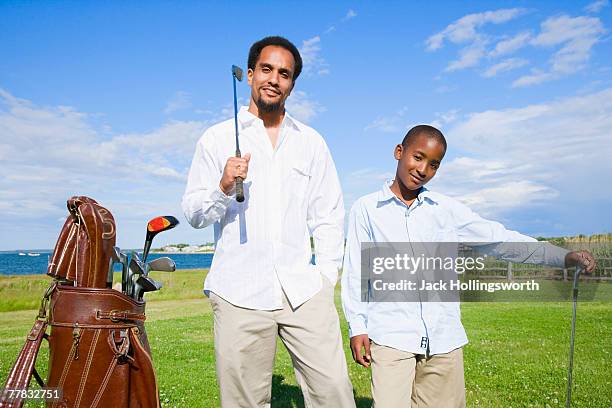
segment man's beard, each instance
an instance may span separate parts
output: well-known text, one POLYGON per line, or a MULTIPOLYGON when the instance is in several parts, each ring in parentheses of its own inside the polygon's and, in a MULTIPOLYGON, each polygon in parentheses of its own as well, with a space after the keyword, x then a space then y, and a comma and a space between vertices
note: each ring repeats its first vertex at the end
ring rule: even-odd
POLYGON ((282 105, 281 101, 274 103, 267 103, 267 102, 262 99, 264 98, 259 97, 255 102, 259 111, 270 113, 276 112, 282 109, 282 105))

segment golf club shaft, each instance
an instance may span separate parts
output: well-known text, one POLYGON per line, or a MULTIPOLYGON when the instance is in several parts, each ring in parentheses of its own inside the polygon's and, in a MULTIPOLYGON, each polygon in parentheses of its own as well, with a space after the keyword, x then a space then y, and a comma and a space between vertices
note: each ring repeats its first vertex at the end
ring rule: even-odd
POLYGON ((573 284, 573 310, 571 327, 570 348, 569 358, 568 377, 567 389, 566 402, 566 408, 570 408, 571 404, 572 378, 574 349, 575 335, 576 312, 577 308, 578 288, 578 279, 581 272, 581 268, 577 267, 575 272, 573 284))
POLYGON ((125 254, 121 253, 120 256, 122 267, 122 287, 121 289, 124 294, 127 294, 128 286, 128 281, 127 283, 128 275, 128 258, 125 254))
MULTIPOLYGON (((236 86, 236 79, 235 75, 232 75, 233 81, 233 87, 234 109, 235 135, 236 150, 235 157, 241 157, 241 154, 239 144, 239 135, 237 115, 238 113, 237 101, 236 86)), ((243 181, 242 177, 236 177, 235 181, 236 197, 236 202, 244 202, 244 196, 243 181)))
POLYGON ((142 262, 143 264, 145 263, 149 252, 152 244, 152 239, 146 239, 145 242, 143 252, 142 262))

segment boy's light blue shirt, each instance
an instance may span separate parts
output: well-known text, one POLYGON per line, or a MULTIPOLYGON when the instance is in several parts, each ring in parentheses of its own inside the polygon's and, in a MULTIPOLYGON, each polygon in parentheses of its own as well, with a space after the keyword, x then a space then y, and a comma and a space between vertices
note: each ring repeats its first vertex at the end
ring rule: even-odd
MULTIPOLYGON (((389 187, 391 182, 386 182, 380 191, 362 197, 354 204, 350 212, 341 289, 343 309, 349 325, 349 335, 368 334, 369 338, 379 344, 418 354, 426 354, 426 347, 422 340, 426 336, 429 340, 429 354, 447 353, 466 344, 468 340, 460 319, 459 302, 361 302, 361 242, 537 242, 534 238, 507 229, 500 223, 484 219, 453 198, 423 188, 417 198, 410 207, 397 198, 389 187)), ((542 242, 542 250, 525 256, 529 262, 563 267, 566 250, 542 242)))

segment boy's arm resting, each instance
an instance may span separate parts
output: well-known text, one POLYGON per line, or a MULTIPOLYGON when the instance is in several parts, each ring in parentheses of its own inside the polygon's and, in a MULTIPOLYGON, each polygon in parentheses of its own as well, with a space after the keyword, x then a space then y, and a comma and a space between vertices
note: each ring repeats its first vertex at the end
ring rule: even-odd
POLYGON ((308 228, 313 238, 316 263, 316 267, 322 274, 332 281, 331 284, 335 286, 342 259, 344 239, 344 218, 345 214, 341 188, 337 173, 330 152, 321 138, 321 144, 316 155, 316 162, 312 163, 311 174, 306 194, 308 202, 307 215, 307 222, 308 228))
POLYGON ((478 249, 482 252, 510 262, 548 265, 563 268, 578 266, 583 267, 588 274, 595 268, 595 262, 591 254, 587 251, 570 251, 547 242, 537 240, 521 233, 507 229, 499 222, 484 219, 463 204, 457 203, 453 207, 453 216, 458 235, 458 242, 471 243, 486 242, 486 245, 480 245, 478 249))
POLYGON ((208 130, 197 144, 196 149, 190 169, 186 189, 182 199, 182 208, 185 216, 189 223, 195 228, 203 228, 221 219, 224 215, 233 197, 225 194, 219 187, 219 181, 223 172, 223 169, 218 168, 218 163, 213 151, 214 147, 207 141, 213 141, 212 137, 207 137, 208 130))
POLYGON ((341 296, 343 309, 349 328, 350 345, 354 360, 365 367, 369 367, 370 361, 370 341, 367 333, 368 303, 362 302, 361 249, 361 242, 370 242, 372 239, 368 231, 359 201, 352 206, 349 216, 349 221, 345 251, 343 272, 341 282, 341 296), (365 354, 361 351, 365 349, 365 354))

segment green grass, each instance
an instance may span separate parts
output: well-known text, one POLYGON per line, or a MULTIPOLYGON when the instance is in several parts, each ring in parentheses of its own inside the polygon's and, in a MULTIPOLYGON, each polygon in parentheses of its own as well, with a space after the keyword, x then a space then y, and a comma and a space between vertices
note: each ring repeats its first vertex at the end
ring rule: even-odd
MULTIPOLYGON (((463 320, 470 342, 464 349, 468 407, 555 407, 564 406, 571 317, 571 302, 543 303, 466 303, 462 305, 463 320)), ((163 405, 173 407, 215 407, 219 405, 215 374, 211 309, 201 293, 204 271, 181 271, 174 274, 155 275, 165 281, 165 287, 160 293, 150 294, 147 309, 147 329, 157 373, 163 405)), ((612 302, 581 302, 578 306, 575 353, 573 407, 612 407, 612 369, 610 349, 612 342, 612 302)), ((17 310, 38 308, 39 299, 51 279, 40 277, 0 277, 0 316, 0 383, 4 382, 9 369, 21 347, 36 314, 36 310, 17 310)), ((273 381, 273 407, 301 407, 303 403, 286 350, 279 344, 273 381)), ((346 338, 346 322, 341 319, 350 374, 355 390, 358 407, 370 407, 369 372, 350 361, 346 338)), ((39 357, 39 368, 44 368, 48 355, 44 346, 39 357)))

